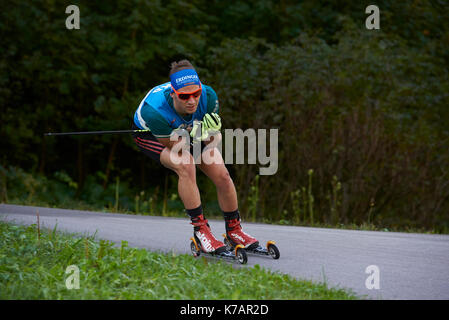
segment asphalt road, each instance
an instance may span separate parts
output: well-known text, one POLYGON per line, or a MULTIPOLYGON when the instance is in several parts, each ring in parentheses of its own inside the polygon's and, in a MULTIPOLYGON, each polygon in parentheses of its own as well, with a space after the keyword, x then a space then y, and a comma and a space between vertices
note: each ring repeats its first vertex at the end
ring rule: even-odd
MULTIPOLYGON (((329 286, 353 289, 356 294, 375 299, 449 299, 449 235, 412 234, 404 233, 361 231, 270 225, 242 222, 243 230, 258 238, 262 244, 274 239, 282 254, 278 261, 267 257, 249 256, 247 267, 255 264, 299 278, 320 281, 326 280, 329 286), (373 289, 368 289, 366 281, 369 277, 368 285, 373 289)), ((172 218, 105 213, 0 204, 0 219, 26 225, 36 224, 36 211, 39 211, 41 226, 53 229, 57 224, 57 230, 92 235, 97 232, 97 238, 110 240, 118 243, 122 240, 127 240, 130 246, 144 248, 154 251, 173 252, 183 254, 190 254, 190 239, 193 230, 188 218, 172 218)), ((224 231, 224 221, 209 220, 210 224, 215 235, 219 238, 224 231)))

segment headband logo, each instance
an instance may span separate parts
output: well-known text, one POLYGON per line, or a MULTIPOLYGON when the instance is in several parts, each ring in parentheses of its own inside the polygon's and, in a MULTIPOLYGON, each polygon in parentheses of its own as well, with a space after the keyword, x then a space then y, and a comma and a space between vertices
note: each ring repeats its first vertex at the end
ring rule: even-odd
POLYGON ((184 76, 180 78, 178 78, 176 79, 176 83, 178 83, 189 79, 196 80, 198 79, 198 76, 196 75, 187 75, 189 76, 184 76))

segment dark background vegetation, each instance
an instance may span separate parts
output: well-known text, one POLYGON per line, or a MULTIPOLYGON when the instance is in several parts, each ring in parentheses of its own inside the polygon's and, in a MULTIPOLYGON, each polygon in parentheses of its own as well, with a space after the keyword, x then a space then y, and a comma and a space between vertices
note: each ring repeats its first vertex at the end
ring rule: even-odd
MULTIPOLYGON (((203 82, 214 87, 219 97, 224 128, 279 128, 279 170, 274 176, 258 176, 258 165, 228 165, 238 191, 243 219, 310 225, 367 224, 382 228, 416 229, 449 232, 449 75, 449 24, 447 20, 447 1, 225 1, 18 1, 3 1, 0 16, 1 55, 0 60, 0 189, 2 202, 43 204, 57 206, 103 208, 157 214, 182 213, 183 206, 177 196, 176 176, 139 153, 129 135, 42 137, 45 132, 129 129, 136 107, 149 89, 168 80, 168 67, 171 61, 187 58, 193 62, 203 82), (65 8, 71 4, 80 6, 81 30, 67 30, 65 8), (380 30, 367 30, 365 7, 375 3, 380 9, 380 30)), ((202 200, 210 214, 219 214, 214 185, 199 174, 202 200)))

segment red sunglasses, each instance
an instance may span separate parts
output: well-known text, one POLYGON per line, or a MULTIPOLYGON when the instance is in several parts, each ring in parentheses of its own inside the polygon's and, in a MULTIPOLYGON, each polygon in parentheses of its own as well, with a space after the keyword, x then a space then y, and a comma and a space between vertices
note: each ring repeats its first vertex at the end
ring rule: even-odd
POLYGON ((178 92, 172 85, 172 90, 176 93, 179 99, 184 100, 188 100, 192 95, 194 98, 198 98, 201 94, 202 92, 202 88, 200 84, 200 88, 194 91, 190 92, 178 92))

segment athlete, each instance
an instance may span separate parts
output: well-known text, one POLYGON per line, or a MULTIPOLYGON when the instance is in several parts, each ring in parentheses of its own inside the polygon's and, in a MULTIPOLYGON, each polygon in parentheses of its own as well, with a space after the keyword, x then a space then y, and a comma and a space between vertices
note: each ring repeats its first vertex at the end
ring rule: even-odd
POLYGON ((152 88, 141 102, 134 115, 133 129, 150 130, 150 132, 133 133, 134 140, 140 150, 152 159, 175 172, 178 176, 178 192, 187 213, 190 217, 196 235, 205 251, 219 254, 226 251, 226 246, 213 235, 202 208, 199 190, 196 181, 196 171, 197 167, 212 180, 216 187, 219 205, 223 213, 227 236, 235 245, 240 244, 249 249, 258 247, 258 240, 242 231, 240 214, 238 208, 237 196, 234 184, 224 164, 221 154, 216 147, 221 139, 221 120, 218 114, 219 110, 218 98, 214 90, 201 82, 192 64, 187 59, 172 63, 169 75, 171 81, 152 88), (207 154, 210 161, 198 161, 198 157, 194 157, 195 143, 199 143, 201 147, 199 156, 203 157, 207 154), (183 140, 179 130, 186 130, 192 138, 190 146, 185 148, 186 139, 183 140), (183 153, 179 150, 189 150, 183 153))

